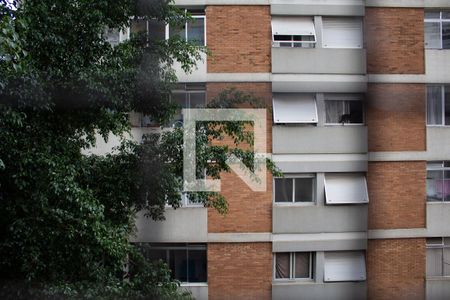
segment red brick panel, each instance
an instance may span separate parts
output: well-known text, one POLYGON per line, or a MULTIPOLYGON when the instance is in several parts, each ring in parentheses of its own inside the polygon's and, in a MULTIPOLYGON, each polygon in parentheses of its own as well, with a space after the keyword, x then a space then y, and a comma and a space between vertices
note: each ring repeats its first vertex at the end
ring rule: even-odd
POLYGON ((212 53, 212 57, 208 57, 207 70, 210 73, 247 73, 270 72, 271 68, 271 19, 269 6, 208 6, 206 9, 206 18, 207 44, 212 53))
POLYGON ((369 84, 367 96, 367 119, 369 151, 422 151, 426 150, 426 114, 425 116, 426 96, 425 85, 421 84, 369 84))
POLYGON ((403 162, 369 162, 368 175, 369 207, 369 229, 421 228, 425 228, 426 202, 426 162, 422 161, 407 161, 403 162))
POLYGON ((365 36, 367 52, 367 65, 368 73, 377 74, 424 74, 425 70, 424 59, 424 10, 419 8, 366 8, 365 23, 365 36))
POLYGON ((425 298, 425 280, 424 282, 426 264, 425 239, 387 239, 383 240, 369 240, 367 254, 367 268, 368 300, 382 300, 386 299, 393 300, 421 300, 425 298))
POLYGON ((236 300, 240 299, 251 300, 260 300, 271 299, 272 265, 272 248, 270 243, 228 243, 224 244, 208 244, 208 291, 210 300, 218 300, 223 299, 236 300))

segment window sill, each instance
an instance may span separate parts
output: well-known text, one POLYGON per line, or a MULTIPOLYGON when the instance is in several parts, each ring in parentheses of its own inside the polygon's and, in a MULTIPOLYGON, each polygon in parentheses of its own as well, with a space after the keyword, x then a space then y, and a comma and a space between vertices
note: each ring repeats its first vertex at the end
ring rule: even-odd
POLYGON ((324 125, 325 127, 330 126, 328 127, 341 126, 366 126, 366 124, 362 123, 325 123, 324 125))
POLYGON ((426 279, 428 281, 450 281, 450 276, 427 276, 426 279))
POLYGON ((199 282, 197 283, 182 283, 181 282, 180 287, 208 287, 208 283, 206 282, 199 282))
POLYGON ((450 204, 450 201, 427 201, 427 204, 432 204, 430 205, 437 204, 450 204))
POLYGON ((273 202, 273 206, 278 207, 284 207, 301 206, 315 206, 318 204, 315 202, 273 202))
POLYGON ((308 285, 312 284, 316 284, 315 280, 313 279, 277 279, 279 280, 274 280, 272 281, 272 285, 297 285, 308 284, 308 285))

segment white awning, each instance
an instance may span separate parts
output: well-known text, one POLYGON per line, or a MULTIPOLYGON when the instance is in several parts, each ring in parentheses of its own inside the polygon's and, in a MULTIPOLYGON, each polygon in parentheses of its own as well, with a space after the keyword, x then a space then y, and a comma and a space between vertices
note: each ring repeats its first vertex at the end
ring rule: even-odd
POLYGON ((318 118, 317 113, 316 101, 313 94, 274 94, 273 101, 273 105, 274 123, 317 123, 318 118))
POLYGON ((324 282, 350 281, 361 281, 366 280, 366 271, 364 253, 361 251, 340 251, 338 252, 325 252, 324 273, 324 282))
POLYGON ((322 17, 323 27, 323 48, 362 48, 363 44, 363 39, 362 20, 359 18, 349 18, 327 17, 322 17))
POLYGON ((333 173, 325 175, 325 188, 326 204, 336 204, 359 203, 366 203, 369 201, 368 196, 367 184, 365 176, 361 174, 350 174, 344 173, 338 174, 333 173))
POLYGON ((311 35, 315 36, 315 31, 313 19, 309 17, 272 17, 272 35, 311 35))

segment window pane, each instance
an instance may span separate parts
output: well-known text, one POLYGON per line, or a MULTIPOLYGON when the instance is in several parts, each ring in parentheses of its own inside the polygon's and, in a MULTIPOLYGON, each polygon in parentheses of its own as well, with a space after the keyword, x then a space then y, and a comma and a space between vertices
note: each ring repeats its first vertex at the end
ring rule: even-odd
POLYGON ((439 48, 441 47, 440 24, 439 22, 425 22, 425 48, 439 48))
POLYGON ((326 123, 339 123, 342 115, 343 115, 343 101, 329 100, 325 101, 326 117, 326 123))
POLYGON ((183 108, 187 108, 188 103, 187 100, 187 94, 185 93, 172 93, 171 97, 171 101, 179 107, 179 110, 177 110, 171 122, 169 123, 173 126, 181 126, 183 123, 183 117, 181 109, 183 108))
POLYGON ((443 11, 442 14, 442 19, 450 19, 450 11, 443 11))
POLYGON ((350 123, 363 123, 363 105, 362 101, 347 101, 347 102, 349 106, 349 115, 350 123))
POLYGON ((430 249, 426 249, 426 275, 429 276, 442 276, 442 258, 443 260, 442 253, 442 248, 428 248, 430 249))
POLYGON ((207 265, 206 250, 188 250, 188 257, 189 261, 188 266, 188 282, 207 282, 207 265))
POLYGON ((294 269, 295 275, 294 273, 295 278, 308 278, 310 277, 309 273, 310 269, 309 263, 310 265, 310 253, 308 252, 298 252, 296 253, 295 254, 295 265, 294 269))
POLYGON ((276 178, 275 181, 275 202, 292 202, 293 178, 276 178))
POLYGON ((149 27, 149 39, 152 40, 164 40, 165 38, 165 30, 166 24, 163 22, 155 20, 149 20, 148 29, 149 27))
POLYGON ((185 26, 179 27, 174 26, 170 26, 169 29, 169 37, 171 38, 177 36, 181 38, 183 40, 185 40, 185 36, 186 32, 185 30, 185 26))
POLYGON ((445 125, 450 125, 450 88, 446 86, 445 91, 445 125))
POLYGON ((275 277, 278 278, 290 278, 290 253, 285 252, 287 253, 276 253, 275 277))
POLYGON ((450 276, 450 248, 444 248, 443 251, 443 275, 446 276, 450 276))
POLYGON ((427 174, 427 201, 442 201, 443 193, 443 172, 441 171, 428 171, 427 174))
POLYGON ((442 22, 442 40, 443 48, 446 49, 450 49, 450 22, 442 22))
POLYGON ((189 94, 190 98, 190 107, 188 108, 201 108, 205 107, 205 93, 201 92, 197 93, 191 93, 189 94))
POLYGON ((187 250, 170 250, 169 261, 169 266, 172 272, 172 277, 182 282, 187 282, 187 250))
POLYGON ((188 23, 188 34, 187 32, 188 37, 188 41, 195 43, 196 45, 203 46, 205 45, 204 36, 204 18, 194 18, 193 20, 188 23))
POLYGON ((167 262, 166 252, 168 252, 164 249, 151 249, 146 252, 146 258, 151 261, 156 261, 161 260, 165 262, 167 262))
POLYGON ((425 19, 440 19, 440 11, 426 11, 425 14, 425 19))
POLYGON ((288 35, 274 35, 274 41, 290 41, 292 40, 292 36, 288 35))
POLYGON ((428 86, 427 89, 427 124, 432 125, 442 125, 442 91, 440 86, 428 86))
POLYGON ((443 201, 450 201, 450 171, 444 171, 443 186, 443 201))
POLYGON ((297 202, 312 202, 313 198, 314 192, 313 192, 314 178, 295 178, 295 197, 294 201, 297 202))
POLYGON ((432 246, 439 245, 443 245, 443 239, 440 237, 435 237, 433 238, 427 238, 426 240, 426 244, 429 245, 434 245, 432 246))
POLYGON ((132 21, 131 20, 130 32, 133 34, 142 33, 147 31, 147 22, 146 20, 142 20, 136 19, 132 21))

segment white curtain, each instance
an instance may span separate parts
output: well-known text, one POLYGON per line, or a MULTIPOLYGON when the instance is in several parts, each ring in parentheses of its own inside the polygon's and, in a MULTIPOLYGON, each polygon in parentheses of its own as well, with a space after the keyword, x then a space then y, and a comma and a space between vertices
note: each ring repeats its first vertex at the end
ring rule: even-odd
POLYGON ((325 101, 326 109, 326 123, 339 123, 341 117, 343 113, 343 101, 330 100, 326 100, 328 101, 325 101))
POLYGON ((276 278, 290 278, 290 253, 286 252, 284 253, 276 253, 276 278))

